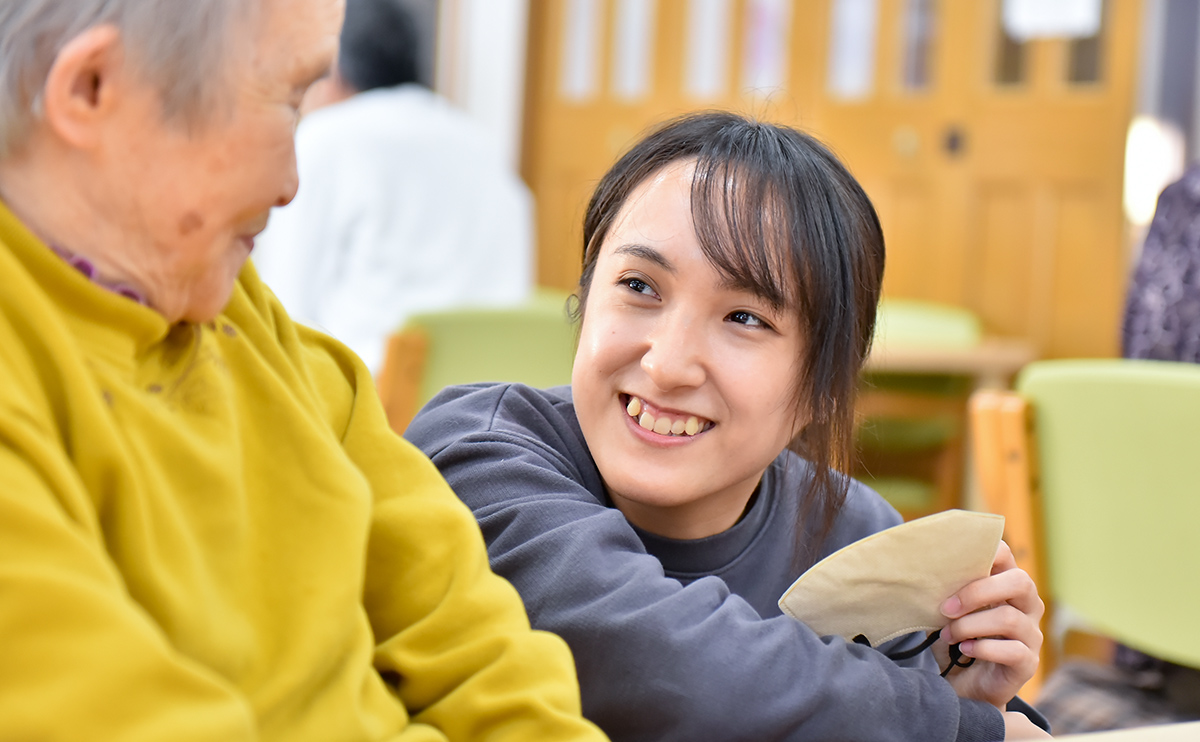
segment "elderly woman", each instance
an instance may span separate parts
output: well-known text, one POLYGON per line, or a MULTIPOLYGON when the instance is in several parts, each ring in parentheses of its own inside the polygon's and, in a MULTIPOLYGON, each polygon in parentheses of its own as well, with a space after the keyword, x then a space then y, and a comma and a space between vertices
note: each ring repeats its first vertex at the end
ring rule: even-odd
POLYGON ((473 519, 426 460, 389 431, 365 367, 340 344, 293 324, 245 262, 272 206, 288 203, 297 188, 292 142, 297 107, 309 83, 325 74, 336 48, 341 0, 6 0, 0 7, 0 565, 0 723, 5 739, 72 740, 591 740, 603 736, 581 719, 571 657, 561 639, 530 630, 517 593, 488 569, 483 542, 473 519))

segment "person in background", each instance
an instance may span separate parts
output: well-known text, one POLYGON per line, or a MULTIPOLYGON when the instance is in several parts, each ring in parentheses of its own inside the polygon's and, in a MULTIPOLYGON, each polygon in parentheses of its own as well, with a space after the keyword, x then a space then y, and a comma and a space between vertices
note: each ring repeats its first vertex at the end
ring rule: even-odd
MULTIPOLYGON (((1179 180, 1167 186, 1162 193, 1130 282, 1122 330, 1122 356, 1132 359, 1200 363, 1200 165, 1192 165, 1179 180)), ((1079 660, 1065 663, 1049 676, 1038 703, 1057 729, 1065 733, 1081 733, 1200 720, 1200 669, 1178 665, 1117 644, 1110 664, 1079 660)))
POLYGON ((1128 294, 1122 334, 1123 354, 1126 358, 1200 363, 1200 166, 1193 165, 1182 178, 1163 190, 1134 272, 1128 294))
POLYGON ((400 0, 348 0, 338 59, 330 77, 315 84, 304 104, 313 111, 303 118, 296 136, 301 186, 294 202, 276 211, 254 257, 259 273, 295 318, 321 328, 347 344, 378 374, 388 337, 414 312, 468 305, 517 304, 529 295, 533 280, 533 212, 531 195, 503 158, 487 131, 418 82, 418 40, 413 18, 400 0))
POLYGON ((366 367, 338 342, 292 322, 246 261, 272 207, 288 203, 296 190, 293 130, 304 89, 331 66, 342 16, 341 0, 8 0, 0 5, 0 399, 0 736, 7 740, 342 741, 603 740, 602 734, 582 719, 572 657, 560 638, 531 630, 517 592, 490 571, 478 526, 428 460, 389 430, 366 367))
POLYGON ((580 336, 570 387, 540 390, 514 384, 482 384, 446 389, 419 413, 404 434, 430 456, 483 526, 494 568, 521 591, 534 626, 560 633, 572 647, 578 664, 585 714, 615 740, 839 740, 963 741, 1047 737, 1028 717, 1041 718, 1014 695, 1037 668, 1043 606, 1032 581, 1002 545, 988 577, 970 583, 939 607, 948 620, 933 650, 956 644, 974 664, 947 668, 944 680, 931 650, 893 661, 889 655, 915 649, 925 637, 910 635, 875 649, 823 635, 782 614, 776 602, 806 564, 901 520, 882 497, 837 471, 849 455, 857 379, 872 337, 884 266, 883 236, 874 209, 857 182, 823 146, 801 132, 724 113, 700 113, 671 122, 636 144, 600 181, 586 213, 579 294, 580 336))

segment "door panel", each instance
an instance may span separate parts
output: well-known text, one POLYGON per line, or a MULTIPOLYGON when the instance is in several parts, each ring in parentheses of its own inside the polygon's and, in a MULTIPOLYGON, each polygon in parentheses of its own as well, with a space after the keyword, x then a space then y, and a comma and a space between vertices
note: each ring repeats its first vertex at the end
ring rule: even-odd
POLYGON ((887 266, 885 272, 885 290, 891 295, 918 298, 929 298, 934 291, 935 278, 914 268, 921 262, 918 257, 927 249, 926 244, 931 238, 927 217, 933 207, 933 197, 926 183, 918 179, 909 180, 899 179, 885 186, 871 186, 874 202, 887 235, 887 266))
POLYGON ((1033 246, 1032 199, 1027 190, 1002 183, 994 183, 979 187, 978 222, 978 236, 971 241, 976 247, 969 258, 970 265, 967 296, 976 298, 967 304, 977 312, 991 331, 1004 335, 1025 336, 1030 320, 1031 273, 1033 246))
POLYGON ((1119 229, 1121 223, 1106 214, 1105 193, 1089 183, 1063 189, 1059 197, 1057 253, 1053 304, 1055 308, 1054 333, 1049 340, 1051 346, 1065 356, 1114 355, 1118 349, 1118 334, 1102 331, 1118 325, 1121 308, 1120 294, 1106 289, 1116 283, 1123 285, 1125 262, 1105 232, 1119 229))
POLYGON ((612 161, 646 127, 689 109, 720 106, 802 127, 828 143, 857 176, 877 204, 889 249, 885 294, 944 301, 977 310, 989 332, 1026 337, 1046 356, 1115 354, 1126 275, 1121 201, 1124 137, 1131 114, 1141 0, 1106 0, 1102 33, 1089 40, 1042 39, 1016 43, 1002 29, 1000 0, 543 0, 532 5, 524 175, 537 196, 539 208, 539 280, 544 284, 573 289, 579 270, 581 215, 589 192, 612 161), (561 81, 571 3, 593 5, 600 26, 594 53, 598 80, 594 95, 581 100, 562 96, 561 81), (628 13, 649 12, 649 82, 642 96, 624 94, 615 57, 629 28, 628 13), (689 52, 689 27, 726 35, 708 45, 727 49, 724 74, 695 70, 703 56, 689 52), (780 87, 753 90, 754 69, 772 68, 759 54, 784 54, 780 87), (835 23, 851 22, 866 30, 851 54, 834 54, 835 23), (696 77, 720 80, 715 90, 695 95, 696 77), (840 95, 830 80, 850 80, 857 95, 840 95), (781 34, 764 32, 763 18, 788 24, 781 34))

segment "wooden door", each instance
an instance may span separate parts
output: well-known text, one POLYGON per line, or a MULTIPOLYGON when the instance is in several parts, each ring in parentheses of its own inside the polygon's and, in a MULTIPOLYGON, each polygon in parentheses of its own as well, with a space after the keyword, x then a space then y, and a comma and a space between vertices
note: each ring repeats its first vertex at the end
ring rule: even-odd
POLYGON ((960 237, 965 208, 961 178, 966 142, 962 132, 945 132, 949 122, 966 123, 964 84, 965 58, 971 57, 970 40, 964 37, 964 19, 981 0, 938 2, 934 0, 864 0, 845 2, 816 3, 814 24, 830 30, 818 40, 823 73, 818 85, 819 133, 848 165, 870 195, 883 221, 888 254, 884 281, 886 295, 961 304, 964 252, 960 237), (944 150, 943 135, 958 137, 949 143, 953 153, 944 150))
POLYGON ((1119 353, 1119 328, 1128 271, 1122 202, 1124 142, 1133 108, 1142 4, 1136 0, 1106 0, 1100 33, 1094 39, 1036 41, 1017 46, 1000 34, 998 4, 964 20, 982 33, 973 58, 976 72, 965 82, 967 153, 963 176, 966 219, 961 239, 964 247, 961 302, 980 313, 990 330, 1028 337, 1050 356, 1105 356, 1119 353))
POLYGON ((815 106, 801 97, 814 86, 791 84, 799 59, 805 69, 816 72, 811 43, 798 43, 797 35, 816 35, 799 14, 801 4, 790 0, 534 0, 531 6, 523 175, 537 197, 539 241, 538 277, 541 284, 573 290, 580 272, 582 219, 588 197, 607 167, 648 127, 671 116, 701 108, 725 108, 754 113, 766 119, 796 122, 815 106), (777 70, 763 72, 756 57, 765 44, 774 45, 777 70), (758 43, 746 45, 747 35, 758 43))
MULTIPOLYGON (((1133 0, 1108 0, 1099 34, 1083 40, 1049 39, 1017 43, 1002 29, 1000 0, 884 0, 877 5, 878 40, 874 79, 869 91, 847 101, 830 83, 821 88, 821 130, 867 187, 882 217, 889 250, 885 292, 892 296, 942 301, 970 308, 981 316, 989 332, 1029 338, 1045 356, 1113 355, 1117 350, 1119 321, 1127 270, 1121 197, 1124 139, 1132 107, 1141 4, 1133 0)), ((824 4, 826 26, 837 30, 836 2, 824 4)), ((834 61, 839 55, 830 47, 823 57, 834 61)), ((838 43, 837 32, 829 34, 827 46, 838 43)))
POLYGON ((603 172, 642 129, 675 113, 705 107, 729 108, 806 128, 828 143, 859 177, 879 208, 889 246, 885 291, 889 296, 930 299, 965 306, 980 314, 989 332, 1030 338, 1044 356, 1115 354, 1127 268, 1121 198, 1125 130, 1131 115, 1141 12, 1141 0, 1105 0, 1101 33, 1083 40, 1050 39, 1016 43, 1002 31, 1000 0, 542 0, 533 2, 523 172, 538 198, 540 282, 572 289, 579 272, 581 220, 587 197, 603 172), (641 69, 641 84, 631 84, 630 66, 641 69), (769 60, 782 52, 783 65, 769 60))

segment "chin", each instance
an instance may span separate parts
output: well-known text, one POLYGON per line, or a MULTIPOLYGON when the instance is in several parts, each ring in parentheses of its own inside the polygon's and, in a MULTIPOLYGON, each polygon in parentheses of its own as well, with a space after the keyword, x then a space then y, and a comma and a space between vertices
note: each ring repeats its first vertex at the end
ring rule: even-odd
POLYGON ((616 481, 604 478, 609 489, 619 494, 625 499, 645 507, 666 508, 674 508, 702 498, 703 493, 696 492, 695 483, 674 477, 653 476, 648 478, 627 479, 619 476, 616 481))
POLYGON ((196 323, 205 323, 213 320, 223 312, 228 304, 233 292, 237 277, 236 275, 219 287, 213 287, 201 294, 196 295, 183 309, 181 320, 196 323))

